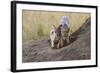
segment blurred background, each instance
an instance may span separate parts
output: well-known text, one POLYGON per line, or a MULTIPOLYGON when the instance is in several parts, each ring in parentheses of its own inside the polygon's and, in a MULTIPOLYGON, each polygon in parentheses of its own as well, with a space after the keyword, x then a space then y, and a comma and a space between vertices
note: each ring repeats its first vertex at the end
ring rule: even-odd
POLYGON ((89 13, 81 13, 67 12, 58 12, 44 11, 37 11, 27 10, 23 10, 23 14, 22 12, 23 17, 22 22, 23 22, 22 27, 22 39, 23 43, 26 42, 28 42, 30 40, 37 40, 41 38, 49 37, 50 30, 52 29, 52 26, 50 25, 55 24, 57 27, 60 23, 61 17, 63 16, 67 16, 69 19, 70 27, 72 32, 76 32, 74 31, 78 30, 78 28, 82 26, 82 25, 86 20, 87 19, 91 16, 90 15, 89 13))

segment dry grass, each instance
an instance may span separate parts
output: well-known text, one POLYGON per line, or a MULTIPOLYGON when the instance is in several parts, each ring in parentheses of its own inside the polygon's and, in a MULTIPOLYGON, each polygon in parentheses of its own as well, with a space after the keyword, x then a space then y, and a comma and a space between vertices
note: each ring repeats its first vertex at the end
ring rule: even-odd
POLYGON ((22 39, 23 37, 23 42, 26 42, 30 40, 35 40, 42 37, 49 36, 49 33, 51 29, 51 24, 55 24, 56 26, 59 25, 61 17, 64 16, 68 16, 69 18, 70 23, 70 27, 73 33, 74 32, 81 26, 82 26, 82 25, 86 20, 86 19, 90 17, 90 14, 88 13, 77 13, 63 12, 55 12, 41 11, 35 11, 23 10, 23 27, 22 25, 23 29, 22 31, 23 31, 22 37, 23 35, 22 39))

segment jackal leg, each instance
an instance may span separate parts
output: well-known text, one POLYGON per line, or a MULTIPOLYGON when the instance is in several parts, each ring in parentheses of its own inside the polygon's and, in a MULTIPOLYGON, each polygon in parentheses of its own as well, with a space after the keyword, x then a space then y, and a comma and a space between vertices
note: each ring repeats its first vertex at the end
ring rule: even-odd
POLYGON ((61 38, 58 43, 57 46, 57 48, 62 48, 64 46, 64 42, 62 38, 61 38))

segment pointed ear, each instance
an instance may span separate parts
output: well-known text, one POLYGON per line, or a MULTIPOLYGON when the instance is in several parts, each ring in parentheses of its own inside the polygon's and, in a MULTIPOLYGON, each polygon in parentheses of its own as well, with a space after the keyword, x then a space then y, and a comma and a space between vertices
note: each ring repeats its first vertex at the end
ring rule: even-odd
POLYGON ((59 30, 62 26, 61 23, 58 27, 59 30))
POLYGON ((52 29, 56 29, 56 27, 53 23, 52 28, 52 29))

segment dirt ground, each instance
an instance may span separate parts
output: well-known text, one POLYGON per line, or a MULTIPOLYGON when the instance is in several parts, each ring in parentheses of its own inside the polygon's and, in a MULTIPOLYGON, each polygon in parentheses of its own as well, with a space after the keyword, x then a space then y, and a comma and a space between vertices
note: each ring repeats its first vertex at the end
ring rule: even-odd
POLYGON ((27 62, 37 62, 52 61, 60 61, 75 60, 80 60, 91 59, 91 35, 90 37, 91 33, 91 27, 90 29, 91 25, 90 20, 89 18, 83 25, 83 26, 80 27, 79 30, 78 30, 71 35, 71 40, 70 44, 69 44, 62 48, 58 49, 52 49, 50 45, 50 42, 47 40, 50 38, 46 38, 40 39, 35 42, 32 40, 28 42, 23 44, 22 47, 23 47, 22 50, 22 60, 24 63, 27 62))

